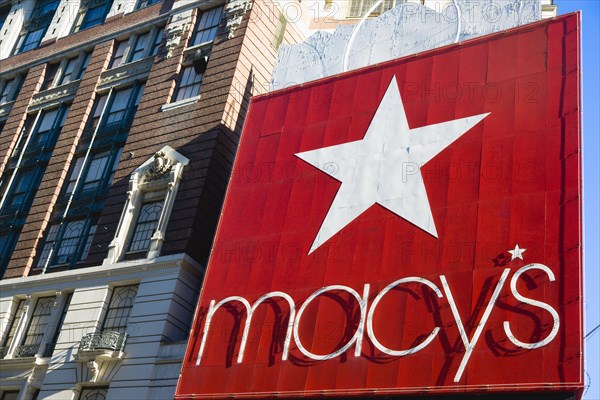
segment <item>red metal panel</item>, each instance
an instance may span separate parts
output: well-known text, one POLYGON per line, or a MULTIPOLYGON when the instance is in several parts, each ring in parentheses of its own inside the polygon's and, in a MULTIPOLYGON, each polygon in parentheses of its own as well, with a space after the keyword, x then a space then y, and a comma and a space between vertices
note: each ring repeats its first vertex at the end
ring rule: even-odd
MULTIPOLYGON (((239 396, 243 397, 449 393, 581 391, 582 385, 581 212, 581 156, 579 90, 579 14, 573 14, 498 34, 254 98, 251 104, 207 272, 177 392, 177 398, 239 396), (419 168, 438 236, 432 235, 376 202, 310 253, 309 250, 344 182, 332 172, 341 166, 331 159, 312 166, 294 154, 364 139, 391 81, 397 84, 411 130, 485 113, 491 113, 419 168), (323 361, 316 356, 334 353, 356 338, 363 341, 356 356, 357 343, 323 361), (266 293, 273 296, 254 308, 250 324, 244 300, 250 308, 266 293), (291 334, 288 355, 286 337, 290 320, 298 326, 291 334), (249 330, 243 354, 239 360, 245 328, 249 330), (400 284, 385 293, 387 285, 404 278, 400 284), (218 308, 214 304, 235 296, 218 308)), ((404 179, 404 163, 378 174, 404 179)))

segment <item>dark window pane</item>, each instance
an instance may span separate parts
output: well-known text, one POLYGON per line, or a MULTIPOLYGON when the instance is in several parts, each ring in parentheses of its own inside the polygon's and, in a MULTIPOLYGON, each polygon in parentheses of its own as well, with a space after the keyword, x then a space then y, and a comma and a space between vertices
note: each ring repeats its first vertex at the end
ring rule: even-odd
POLYGON ((51 315, 55 300, 55 297, 42 297, 37 300, 34 311, 27 330, 23 339, 23 345, 30 346, 35 346, 40 344, 44 335, 51 315))
POLYGON ((98 388, 97 386, 92 388, 83 388, 80 395, 79 400, 105 400, 108 398, 107 394, 109 389, 105 387, 98 388))
POLYGON ((67 224, 64 230, 61 242, 56 245, 56 264, 70 263, 76 259, 75 255, 84 238, 86 222, 85 220, 79 220, 77 221, 72 221, 67 224))
POLYGON ((116 331, 121 333, 125 333, 127 326, 127 322, 130 315, 138 288, 138 285, 131 285, 114 288, 102 328, 103 331, 116 331))
POLYGON ((51 64, 47 66, 45 80, 44 82, 41 89, 44 90, 51 88, 53 85, 59 68, 59 64, 51 64))
POLYGON ((75 68, 77 65, 78 57, 74 57, 74 58, 69 59, 66 64, 60 80, 59 85, 65 84, 71 82, 71 80, 73 80, 75 68))
POLYGON ((193 66, 190 66, 183 69, 180 74, 181 77, 179 87, 175 99, 177 101, 193 97, 198 95, 200 90, 203 73, 196 73, 193 66))
POLYGON ((163 206, 163 202, 156 202, 143 204, 139 212, 138 218, 129 248, 129 252, 135 252, 146 251, 149 249, 152 236, 156 230, 163 206))
POLYGON ((113 2, 112 0, 110 1, 105 1, 90 7, 87 10, 82 24, 80 30, 86 29, 94 26, 103 23, 106 17, 109 12, 113 2))
POLYGON ((215 37, 222 18, 223 11, 223 7, 219 7, 201 13, 196 24, 195 31, 191 46, 213 41, 215 37))
POLYGON ((113 58, 111 62, 110 68, 115 68, 120 66, 123 62, 123 57, 127 48, 127 44, 128 42, 129 41, 125 40, 116 43, 115 46, 113 58))
POLYGON ((37 48, 41 41, 46 31, 46 27, 28 32, 25 37, 22 44, 19 52, 23 52, 37 48))
POLYGON ((130 62, 136 61, 144 57, 146 48, 148 47, 150 35, 150 32, 147 32, 138 36, 136 39, 135 44, 130 57, 130 62))
POLYGON ((40 256, 36 265, 37 268, 41 268, 45 267, 48 262, 48 258, 50 257, 50 253, 53 245, 56 240, 59 228, 59 224, 51 225, 47 232, 45 242, 42 249, 40 256))
POLYGON ((10 347, 14 338, 16 331, 21 319, 25 302, 26 301, 21 299, 18 303, 16 310, 12 317, 9 327, 7 331, 8 333, 4 339, 1 347, 10 347))

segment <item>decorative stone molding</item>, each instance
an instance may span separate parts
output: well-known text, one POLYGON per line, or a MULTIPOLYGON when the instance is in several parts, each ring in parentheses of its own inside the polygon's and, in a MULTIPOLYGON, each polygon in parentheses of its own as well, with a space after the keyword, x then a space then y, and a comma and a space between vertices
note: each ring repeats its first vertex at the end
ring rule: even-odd
POLYGON ((98 91, 102 91, 114 86, 126 84, 134 81, 140 79, 147 77, 154 61, 152 57, 147 57, 134 62, 122 65, 118 67, 102 72, 99 84, 97 88, 98 91))
POLYGON ((80 81, 78 80, 40 92, 34 95, 28 109, 29 112, 41 109, 53 105, 59 104, 63 102, 72 100, 74 97, 78 89, 80 81))
POLYGON ((132 173, 129 182, 128 198, 124 207, 115 236, 108 248, 108 254, 102 265, 108 265, 116 263, 124 258, 128 244, 132 234, 138 212, 145 197, 151 197, 154 201, 158 199, 164 203, 158 221, 156 229, 150 240, 150 246, 145 259, 153 259, 159 256, 166 229, 184 167, 189 163, 188 159, 168 146, 164 146, 132 173))
POLYGON ((179 12, 173 15, 170 23, 166 26, 163 38, 167 52, 166 57, 167 59, 172 57, 175 49, 179 46, 181 39, 189 29, 192 23, 192 10, 184 10, 186 11, 179 12))
POLYGON ((226 29, 228 33, 227 39, 232 39, 234 36, 235 30, 240 26, 243 19, 244 14, 252 8, 252 0, 232 0, 227 3, 225 7, 226 29))

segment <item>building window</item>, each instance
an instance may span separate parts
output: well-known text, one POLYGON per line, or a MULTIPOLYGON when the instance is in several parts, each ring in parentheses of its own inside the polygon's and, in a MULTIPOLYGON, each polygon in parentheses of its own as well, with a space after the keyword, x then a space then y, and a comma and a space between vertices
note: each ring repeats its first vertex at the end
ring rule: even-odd
POLYGON ((48 323, 50 319, 56 298, 54 297, 42 297, 37 299, 34 311, 30 320, 24 336, 21 345, 16 348, 14 354, 14 358, 25 357, 32 357, 38 353, 40 345, 43 339, 48 323))
POLYGON ((11 79, 7 79, 0 81, 0 105, 10 102, 16 99, 17 95, 20 90, 21 86, 23 80, 21 76, 17 76, 11 79))
POLYGON ((10 5, 6 6, 4 6, 0 7, 0 29, 3 27, 4 23, 8 17, 8 16, 10 12, 10 5))
MULTIPOLYGON (((361 18, 377 0, 350 0, 350 3, 348 15, 349 18, 361 18)), ((381 14, 387 11, 396 6, 396 5, 404 1, 401 0, 384 0, 382 4, 373 11, 370 16, 376 16, 381 14)))
POLYGON ((12 210, 17 209, 24 203, 32 186, 34 175, 34 170, 26 170, 24 171, 18 171, 16 175, 15 179, 7 196, 7 199, 3 207, 4 208, 12 210))
POLYGON ((0 398, 2 400, 17 400, 19 395, 19 391, 17 390, 13 391, 2 391, 2 395, 0 398))
POLYGON ((80 184, 80 188, 77 193, 84 196, 88 193, 96 194, 102 188, 109 187, 119 162, 122 150, 120 147, 119 149, 93 154, 90 159, 87 166, 81 174, 84 161, 83 156, 77 159, 69 178, 65 194, 69 194, 73 192, 76 183, 79 177, 80 184))
POLYGON ((58 0, 37 0, 30 18, 24 25, 15 48, 14 54, 20 53, 37 48, 45 35, 51 22, 60 1, 58 0))
POLYGON ((92 387, 88 388, 82 388, 80 395, 78 399, 81 400, 106 400, 108 397, 108 387, 92 387))
POLYGON ((115 43, 115 49, 111 63, 110 68, 115 68, 120 66, 123 61, 123 58, 125 54, 126 49, 127 49, 128 42, 129 41, 125 40, 124 41, 120 41, 115 43))
POLYGON ((17 328, 23 315, 25 300, 21 299, 18 302, 17 307, 5 332, 5 336, 2 342, 2 347, 0 347, 0 359, 4 358, 8 353, 8 351, 12 344, 15 336, 17 328))
POLYGON ((287 25, 287 20, 284 13, 282 12, 279 17, 277 26, 275 34, 272 42, 272 46, 277 50, 278 50, 284 38, 287 25))
POLYGON ((155 202, 142 204, 141 208, 139 212, 137 221, 129 247, 129 252, 147 252, 150 246, 151 238, 156 230, 163 207, 163 201, 155 202))
POLYGON ((146 54, 150 41, 150 32, 146 32, 146 33, 139 35, 135 38, 135 44, 133 45, 129 62, 133 62, 143 58, 146 54))
POLYGON ((138 4, 137 9, 139 9, 144 8, 157 3, 161 2, 163 0, 140 0, 138 4))
POLYGON ((37 268, 44 268, 48 266, 68 265, 73 266, 80 262, 84 261, 87 256, 90 247, 91 241, 96 229, 96 225, 92 222, 90 218, 85 218, 51 225, 47 232, 40 256, 36 265, 37 268))
POLYGON ((195 27, 190 47, 201 44, 211 42, 215 39, 223 14, 223 7, 218 7, 201 13, 198 17, 195 27))
POLYGON ((41 146, 47 147, 50 146, 54 146, 54 140, 56 139, 64 124, 68 115, 69 106, 41 112, 38 122, 32 134, 27 151, 36 150, 41 146))
POLYGON ((190 98, 198 96, 200 89, 203 76, 204 72, 197 72, 193 66, 184 67, 180 73, 180 77, 179 84, 175 97, 175 101, 179 101, 190 98))
POLYGON ((88 64, 91 54, 90 52, 84 52, 77 56, 65 59, 57 63, 49 64, 46 71, 46 77, 41 89, 43 91, 58 86, 64 85, 76 80, 80 79, 83 75, 88 64))
POLYGON ((54 333, 52 339, 46 344, 43 355, 44 357, 48 357, 52 356, 60 334, 72 297, 72 293, 69 293, 66 298, 62 307, 62 311, 59 319, 57 323, 54 328, 54 333))
POLYGON ((121 333, 125 333, 127 328, 127 324, 134 302, 138 289, 138 285, 132 285, 128 286, 114 287, 111 298, 102 326, 102 331, 112 331, 121 333))
POLYGON ((58 85, 60 85, 68 83, 72 81, 74 76, 75 69, 79 60, 79 57, 76 57, 66 60, 62 75, 58 82, 58 85))
POLYGON ((117 91, 108 100, 108 95, 104 95, 99 98, 96 103, 92 119, 87 130, 92 131, 97 129, 99 133, 106 132, 112 132, 118 130, 129 130, 138 107, 144 88, 144 84, 140 84, 117 91), (100 120, 104 110, 104 120, 100 120))
POLYGON ((44 82, 41 88, 42 91, 52 87, 54 86, 54 82, 56 78, 60 65, 59 63, 55 63, 53 64, 49 64, 46 69, 45 77, 44 82))
POLYGON ((185 61, 180 71, 176 91, 172 101, 176 103, 183 100, 196 98, 199 94, 204 73, 206 69, 212 46, 212 43, 216 36, 223 14, 223 7, 219 7, 199 13, 189 47, 199 46, 201 49, 190 50, 184 57, 185 61))
POLYGON ((112 0, 84 0, 80 12, 78 19, 78 22, 75 26, 74 32, 81 31, 103 23, 111 9, 113 2, 112 0))
POLYGON ((117 42, 115 46, 114 54, 111 63, 110 68, 116 68, 124 64, 134 62, 144 58, 156 55, 159 46, 163 36, 163 28, 156 28, 149 31, 139 34, 132 35, 129 39, 117 42))
POLYGON ((129 181, 129 192, 114 239, 110 243, 107 256, 104 261, 106 265, 116 263, 123 259, 133 259, 143 257, 150 259, 159 256, 171 211, 176 197, 183 168, 188 164, 189 160, 168 146, 165 146, 132 172, 129 181))

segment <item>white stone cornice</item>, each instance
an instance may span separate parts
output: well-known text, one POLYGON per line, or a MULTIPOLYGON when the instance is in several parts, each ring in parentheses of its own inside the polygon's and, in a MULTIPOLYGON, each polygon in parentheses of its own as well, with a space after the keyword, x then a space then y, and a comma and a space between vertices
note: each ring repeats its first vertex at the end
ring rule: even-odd
POLYGON ((45 274, 9 279, 0 280, 0 291, 3 297, 12 296, 26 292, 31 293, 46 290, 50 287, 56 290, 73 287, 83 287, 87 284, 94 285, 99 281, 106 282, 144 278, 151 276, 162 276, 166 271, 182 269, 199 278, 204 271, 204 267, 199 264, 186 254, 180 253, 173 255, 163 256, 150 260, 138 260, 124 261, 112 264, 55 272, 50 272, 45 274))

